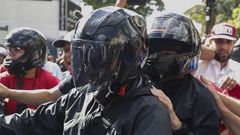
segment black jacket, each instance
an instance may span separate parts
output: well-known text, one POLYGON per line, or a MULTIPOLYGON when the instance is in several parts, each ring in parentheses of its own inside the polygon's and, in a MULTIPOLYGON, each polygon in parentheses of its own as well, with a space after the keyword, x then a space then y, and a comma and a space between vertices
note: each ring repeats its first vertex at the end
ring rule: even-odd
POLYGON ((151 96, 149 92, 150 88, 150 85, 139 84, 138 82, 138 88, 134 87, 124 96, 114 101, 109 106, 102 110, 102 107, 98 104, 94 98, 95 92, 91 92, 92 89, 89 84, 81 88, 81 90, 74 89, 68 94, 63 96, 53 103, 49 103, 42 105, 35 111, 26 110, 20 115, 16 114, 8 116, 0 115, 0 134, 3 135, 62 135, 60 134, 69 135, 171 135, 171 128, 168 113, 166 109, 155 97, 151 96))
POLYGON ((209 91, 195 78, 191 75, 186 75, 183 79, 179 79, 166 82, 162 84, 161 88, 168 97, 169 97, 173 104, 174 109, 177 115, 184 125, 181 130, 175 132, 176 135, 219 135, 220 114, 218 110, 213 97, 209 91))

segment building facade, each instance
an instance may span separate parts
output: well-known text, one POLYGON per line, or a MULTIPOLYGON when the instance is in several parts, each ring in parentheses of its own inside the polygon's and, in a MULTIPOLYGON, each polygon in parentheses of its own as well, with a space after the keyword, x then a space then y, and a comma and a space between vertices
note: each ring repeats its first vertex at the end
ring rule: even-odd
MULTIPOLYGON (((49 40, 53 40, 62 36, 68 31, 74 28, 74 24, 79 19, 74 14, 75 10, 81 10, 80 5, 76 2, 72 0, 0 0, 0 44, 2 44, 5 36, 10 30, 19 27, 29 27, 37 29, 43 33, 49 40)), ((49 49, 51 50, 51 46, 49 49)))

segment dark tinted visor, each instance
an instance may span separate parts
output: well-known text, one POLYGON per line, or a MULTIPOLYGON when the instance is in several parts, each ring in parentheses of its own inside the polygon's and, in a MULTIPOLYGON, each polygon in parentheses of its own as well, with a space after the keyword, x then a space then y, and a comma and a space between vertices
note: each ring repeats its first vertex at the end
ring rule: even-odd
POLYGON ((87 40, 74 40, 73 39, 71 48, 73 57, 72 58, 73 76, 75 83, 76 87, 77 86, 83 82, 77 82, 77 80, 81 80, 81 74, 86 81, 88 82, 93 82, 97 80, 101 81, 101 79, 104 79, 103 76, 107 78, 109 74, 110 76, 111 74, 111 69, 114 69, 114 62, 117 61, 121 48, 122 50, 122 45, 109 43, 105 42, 98 42, 87 40))

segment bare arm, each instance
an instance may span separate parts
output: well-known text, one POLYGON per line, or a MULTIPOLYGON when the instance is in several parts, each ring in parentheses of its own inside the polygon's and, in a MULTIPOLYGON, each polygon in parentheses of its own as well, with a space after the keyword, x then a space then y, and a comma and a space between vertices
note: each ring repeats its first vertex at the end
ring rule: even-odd
POLYGON ((213 95, 217 103, 220 108, 225 106, 226 107, 230 110, 235 114, 240 117, 240 100, 234 98, 221 93, 217 92, 217 90, 215 90, 214 86, 212 86, 211 82, 210 84, 208 80, 201 76, 201 78, 200 78, 202 82, 208 89, 213 95))
POLYGON ((39 105, 46 102, 50 101, 54 101, 59 97, 63 94, 58 90, 58 86, 56 86, 51 89, 47 89, 29 90, 22 90, 10 89, 1 84, 0 85, 0 97, 13 99, 17 101, 25 104, 38 105, 39 105))
POLYGON ((236 134, 240 133, 240 109, 239 111, 240 105, 240 101, 228 96, 221 93, 218 93, 215 89, 213 85, 207 80, 203 77, 201 75, 201 80, 202 82, 208 89, 213 95, 214 97, 220 112, 222 116, 222 118, 225 123, 231 130, 234 134, 236 134))
POLYGON ((239 116, 240 118, 240 100, 234 98, 223 94, 222 93, 218 93, 219 96, 223 102, 225 106, 235 114, 239 116))
POLYGON ((235 134, 236 134, 240 133, 240 117, 238 115, 240 114, 235 115, 237 114, 233 111, 235 110, 239 110, 239 108, 240 104, 239 106, 239 101, 237 102, 234 101, 233 98, 226 96, 228 95, 219 94, 219 97, 221 97, 219 101, 217 101, 218 106, 222 116, 222 118, 224 122, 231 131, 235 134), (230 105, 228 106, 226 108, 226 105, 230 105), (230 108, 234 108, 233 110, 230 108), (238 108, 236 108, 237 106, 238 108))
POLYGON ((115 6, 123 8, 126 6, 127 0, 117 0, 115 6))
POLYGON ((170 119, 172 130, 178 130, 182 127, 182 123, 177 116, 173 108, 171 100, 161 91, 163 90, 157 89, 151 89, 151 93, 156 97, 157 97, 160 102, 161 102, 165 105, 169 112, 170 119))

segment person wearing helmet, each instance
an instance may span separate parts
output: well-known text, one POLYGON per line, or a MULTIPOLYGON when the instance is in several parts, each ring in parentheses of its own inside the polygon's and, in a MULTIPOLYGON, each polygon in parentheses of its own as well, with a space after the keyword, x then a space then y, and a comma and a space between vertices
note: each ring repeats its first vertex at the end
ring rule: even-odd
POLYGON ((198 59, 199 59, 200 41, 200 37, 191 20, 184 16, 174 13, 163 13, 163 14, 155 18, 148 34, 149 42, 149 53, 146 60, 146 63, 143 68, 144 72, 149 76, 152 83, 157 89, 152 90, 153 95, 157 96, 160 101, 165 104, 169 111, 173 133, 181 135, 218 135, 219 124, 220 120, 220 115, 218 111, 212 95, 198 80, 191 75, 191 72, 197 69, 198 59))
POLYGON ((66 95, 61 97, 55 102, 50 102, 40 106, 36 111, 26 110, 21 114, 6 116, 0 115, 0 133, 5 134, 44 134, 48 135, 59 134, 84 135, 105 135, 109 134, 134 135, 154 135, 156 134, 171 135, 171 130, 168 112, 164 105, 157 101, 157 99, 150 94, 151 85, 145 76, 142 75, 140 66, 146 53, 145 41, 146 31, 146 24, 143 17, 132 11, 125 9, 114 7, 104 7, 94 11, 90 17, 76 25, 75 32, 71 47, 72 55, 73 78, 76 88, 72 90, 66 95), (79 84, 79 75, 90 83, 81 87, 77 87, 79 84))
MULTIPOLYGON (((70 48, 70 44, 74 34, 74 30, 73 30, 65 34, 64 38, 57 39, 53 41, 52 45, 55 47, 64 49, 63 50, 62 58, 63 60, 64 66, 68 70, 63 73, 63 77, 64 79, 56 86, 50 89, 37 89, 33 91, 25 90, 14 89, 10 89, 1 84, 0 85, 0 97, 13 99, 17 101, 25 104, 38 105, 51 101, 55 101, 61 96, 68 93, 74 86, 72 75, 69 73, 72 72, 71 66, 70 55, 71 57, 70 48)), ((83 79, 82 81, 83 81, 82 85, 86 83, 83 79)))
POLYGON ((39 105, 43 103, 51 101, 55 101, 61 96, 67 93, 73 88, 75 87, 73 81, 71 73, 70 75, 71 69, 71 65, 70 54, 71 56, 70 49, 70 43, 73 37, 74 33, 73 29, 72 31, 67 33, 63 38, 55 40, 52 44, 55 47, 64 49, 63 50, 63 55, 64 64, 68 71, 65 71, 65 79, 61 80, 59 84, 54 87, 50 89, 37 89, 33 91, 26 90, 12 89, 8 88, 1 84, 0 85, 0 97, 5 98, 13 99, 21 103, 35 105, 39 105))
MULTIPOLYGON (((8 49, 8 54, 5 59, 3 64, 7 71, 1 74, 0 82, 7 87, 13 89, 22 89, 31 90, 43 88, 51 88, 57 85, 59 81, 56 77, 52 76, 49 72, 45 71, 42 67, 45 61, 46 57, 47 41, 43 34, 36 30, 31 28, 25 27, 22 27, 11 30, 5 38, 4 45, 8 49)), ((36 106, 29 105, 20 103, 14 100, 10 99, 5 99, 4 110, 4 114, 7 115, 17 112, 20 113, 26 108, 36 108, 36 106)))

